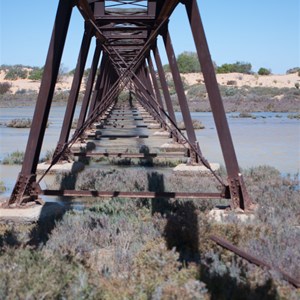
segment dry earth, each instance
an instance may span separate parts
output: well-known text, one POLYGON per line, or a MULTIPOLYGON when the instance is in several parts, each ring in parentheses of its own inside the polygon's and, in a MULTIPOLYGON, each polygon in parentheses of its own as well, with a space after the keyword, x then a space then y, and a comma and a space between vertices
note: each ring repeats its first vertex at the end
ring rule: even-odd
MULTIPOLYGON (((256 74, 252 75, 237 73, 230 73, 226 74, 217 74, 217 80, 219 84, 223 85, 227 85, 227 81, 236 81, 236 86, 240 87, 243 86, 247 86, 254 87, 258 86, 269 87, 274 87, 281 88, 288 87, 290 88, 295 87, 295 83, 300 83, 300 78, 297 73, 292 74, 276 75, 260 76, 256 74)), ((192 73, 190 74, 185 74, 181 75, 185 78, 189 86, 197 83, 204 83, 203 75, 199 73, 192 73)))
MULTIPOLYGON (((1 71, 0 72, 0 83, 5 82, 7 82, 11 84, 11 91, 12 93, 16 93, 18 91, 25 90, 38 91, 40 86, 41 81, 35 81, 27 79, 21 79, 10 81, 12 80, 6 80, 4 79, 5 75, 5 72, 1 71)), ((72 82, 72 76, 64 76, 57 84, 56 89, 63 91, 68 90, 70 90, 72 82)))
MULTIPOLYGON (((248 86, 253 87, 257 86, 268 87, 275 87, 282 88, 287 87, 291 88, 295 87, 295 83, 300 83, 300 78, 297 73, 285 75, 269 75, 267 76, 251 75, 236 73, 230 73, 228 74, 217 74, 217 80, 219 84, 223 85, 227 85, 228 81, 236 81, 235 85, 239 87, 244 86, 248 86)), ((24 80, 20 79, 14 81, 4 80, 5 74, 2 70, 0 73, 0 82, 8 82, 12 85, 11 89, 12 93, 22 90, 27 90, 38 91, 40 86, 40 81, 24 80)), ((192 73, 188 74, 184 74, 182 75, 185 79, 188 85, 193 85, 199 83, 204 83, 203 75, 199 73, 192 73)), ((72 82, 72 76, 65 76, 57 85, 57 90, 65 91, 70 89, 72 82)))

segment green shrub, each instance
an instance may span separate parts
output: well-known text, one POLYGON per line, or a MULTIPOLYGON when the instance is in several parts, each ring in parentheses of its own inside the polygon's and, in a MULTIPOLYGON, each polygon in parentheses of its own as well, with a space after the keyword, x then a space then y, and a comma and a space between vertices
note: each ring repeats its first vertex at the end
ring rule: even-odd
POLYGON ((258 70, 258 74, 261 75, 270 75, 271 74, 271 70, 269 69, 267 69, 262 67, 258 70))
POLYGON ((13 66, 9 69, 4 78, 6 80, 13 80, 22 79, 26 79, 28 74, 27 70, 25 70, 23 66, 18 65, 14 65, 16 66, 13 66))
MULTIPOLYGON (((272 167, 261 166, 243 171, 246 186, 251 196, 259 205, 254 213, 255 219, 251 221, 240 221, 234 212, 221 223, 210 220, 207 215, 208 210, 215 205, 210 199, 205 207, 202 200, 191 201, 168 199, 104 199, 96 198, 80 200, 81 210, 70 210, 46 232, 47 238, 32 245, 32 235, 44 222, 27 227, 14 225, 7 229, 7 224, 0 224, 0 299, 183 299, 299 299, 299 291, 285 281, 278 275, 276 268, 280 268, 295 278, 299 277, 299 211, 300 207, 299 178, 290 176, 282 177, 279 171, 272 167), (209 239, 210 234, 218 235, 225 238, 238 247, 270 264, 274 270, 268 271, 250 264, 233 253, 218 246, 209 239), (27 240, 23 240, 23 235, 27 235, 27 240)), ((133 187, 131 181, 143 182, 152 191, 184 191, 183 186, 190 192, 209 191, 217 184, 212 179, 194 174, 184 176, 168 172, 164 175, 156 172, 146 172, 139 169, 115 171, 87 170, 82 172, 82 177, 95 183, 81 185, 89 188, 107 186, 111 189, 122 175, 124 184, 133 187)), ((219 173, 225 178, 226 174, 223 170, 219 173)))
POLYGON ((36 67, 34 68, 30 71, 28 79, 32 80, 37 81, 41 80, 43 75, 44 69, 45 68, 40 68, 36 67))
MULTIPOLYGON (((198 120, 193 119, 192 118, 193 128, 197 130, 198 129, 203 129, 206 127, 198 120)), ((177 125, 180 130, 184 130, 186 129, 183 121, 180 122, 179 121, 177 125)))
POLYGON ((295 88, 299 90, 300 86, 300 83, 296 82, 298 83, 295 83, 295 88))
MULTIPOLYGON (((166 76, 166 78, 170 94, 172 95, 176 94, 176 89, 175 84, 171 75, 170 76, 166 76)), ((183 86, 184 89, 186 90, 188 88, 188 84, 185 78, 182 75, 181 79, 183 86)))
POLYGON ((11 165, 15 164, 19 165, 23 163, 24 157, 24 152, 19 151, 15 151, 10 154, 2 160, 2 164, 11 165))
POLYGON ((11 84, 6 82, 2 82, 1 84, 0 82, 0 95, 2 95, 9 92, 11 88, 11 84))
POLYGON ((228 82, 227 80, 227 85, 235 85, 233 86, 237 85, 237 81, 233 80, 229 80, 228 82))
POLYGON ((192 73, 201 72, 201 69, 197 54, 198 53, 192 52, 188 52, 186 51, 178 55, 177 60, 177 62, 180 74, 181 73, 192 73))
POLYGON ((72 129, 76 129, 77 127, 78 122, 78 118, 75 118, 72 123, 71 127, 72 129))
POLYGON ((30 128, 32 123, 32 120, 29 118, 25 118, 21 119, 14 119, 10 121, 6 124, 7 127, 16 128, 30 128))
POLYGON ((44 157, 42 158, 41 158, 40 162, 51 162, 55 151, 55 149, 51 149, 53 150, 47 150, 44 157))
POLYGON ((166 65, 163 65, 164 72, 170 72, 171 71, 170 68, 169 64, 164 64, 166 65))
POLYGON ((51 256, 44 252, 36 250, 31 251, 26 249, 14 250, 9 249, 6 253, 0 256, 0 264, 1 268, 0 279, 0 298, 3 299, 101 299, 101 296, 96 292, 96 288, 90 284, 87 271, 80 265, 69 261, 67 257, 51 256))
POLYGON ((237 62, 233 64, 224 64, 219 67, 217 67, 217 73, 238 73, 251 74, 252 72, 252 66, 250 63, 244 62, 237 62))
MULTIPOLYGON (((29 118, 23 118, 21 119, 15 119, 11 120, 7 123, 6 124, 7 127, 16 128, 30 128, 32 124, 32 120, 29 118)), ((50 126, 49 125, 49 122, 47 122, 46 127, 50 126)))
POLYGON ((290 119, 296 119, 300 120, 300 114, 289 114, 287 117, 290 119))
POLYGON ((249 118, 256 119, 255 115, 254 115, 250 113, 240 113, 238 116, 238 118, 249 118))
POLYGON ((5 185, 3 181, 0 181, 0 193, 7 191, 6 190, 6 189, 5 185))
POLYGON ((292 68, 286 71, 286 74, 291 74, 298 73, 299 75, 300 69, 299 67, 295 67, 293 68, 292 68))
POLYGON ((188 86, 187 95, 188 99, 193 99, 202 100, 206 98, 207 97, 207 93, 206 86, 203 84, 196 84, 189 87, 188 86))

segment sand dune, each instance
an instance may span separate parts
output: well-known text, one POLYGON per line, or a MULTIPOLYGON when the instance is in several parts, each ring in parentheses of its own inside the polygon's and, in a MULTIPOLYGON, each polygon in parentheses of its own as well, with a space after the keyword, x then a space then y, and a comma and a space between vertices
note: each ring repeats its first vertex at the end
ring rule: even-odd
MULTIPOLYGON (((228 74, 217 74, 217 80, 219 84, 224 85, 228 85, 228 81, 235 81, 236 83, 235 85, 239 87, 247 85, 253 87, 259 86, 268 87, 276 87, 281 88, 288 87, 290 88, 295 87, 295 83, 300 83, 300 78, 297 73, 285 75, 270 75, 266 76, 252 75, 237 73, 230 73, 228 74)), ((186 80, 189 85, 200 83, 204 83, 203 75, 198 73, 192 73, 190 74, 184 74, 182 75, 186 80)))
MULTIPOLYGON (((219 84, 224 85, 228 85, 230 82, 239 87, 247 85, 253 87, 259 86, 268 87, 275 87, 282 88, 286 87, 290 88, 295 87, 295 83, 300 83, 300 78, 297 73, 285 75, 272 75, 264 76, 254 75, 250 75, 238 73, 230 73, 228 74, 217 74, 217 80, 219 84)), ((38 91, 40 86, 40 81, 24 80, 20 79, 14 81, 4 80, 5 74, 2 70, 0 73, 0 82, 8 82, 12 85, 11 90, 12 93, 16 93, 17 91, 26 90, 38 91)), ((203 75, 199 73, 192 73, 188 74, 184 74, 182 75, 185 79, 188 85, 191 85, 199 83, 204 83, 203 75)), ((56 88, 58 90, 64 91, 65 90, 70 90, 72 82, 72 76, 64 76, 61 81, 57 83, 56 88)), ((82 89, 84 89, 84 84, 82 84, 82 89)))

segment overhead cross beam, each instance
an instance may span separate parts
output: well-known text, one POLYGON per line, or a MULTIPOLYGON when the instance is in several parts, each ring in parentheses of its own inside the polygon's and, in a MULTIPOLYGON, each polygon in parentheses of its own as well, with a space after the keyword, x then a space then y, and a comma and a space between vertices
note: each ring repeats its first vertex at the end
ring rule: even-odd
MULTIPOLYGON (((130 96, 134 94, 142 107, 165 129, 169 131, 175 141, 184 143, 188 147, 191 160, 195 163, 204 165, 213 175, 222 186, 223 192, 216 196, 231 198, 231 207, 246 210, 251 208, 252 202, 247 192, 238 164, 216 78, 196 0, 150 0, 146 1, 138 0, 60 0, 47 56, 45 67, 22 168, 11 196, 7 204, 10 207, 23 205, 31 201, 35 201, 42 192, 39 186, 41 179, 37 180, 36 172, 58 73, 72 11, 76 6, 82 16, 85 28, 77 63, 59 140, 50 167, 67 157, 70 145, 84 136, 85 131, 95 121, 106 114, 115 104, 121 91, 127 88, 130 92, 130 96), (194 131, 189 107, 179 72, 168 26, 172 13, 180 2, 185 6, 207 90, 228 175, 227 184, 212 170, 202 153, 194 131), (166 51, 181 111, 186 129, 187 137, 178 129, 174 110, 160 56, 160 50, 166 51), (96 43, 91 69, 87 82, 77 127, 75 133, 71 136, 71 128, 90 45, 94 38, 96 43), (157 40, 163 39, 164 49, 159 50, 157 40)), ((199 191, 198 195, 209 195, 199 191)), ((63 191, 57 194, 66 195, 63 191)), ((66 194, 77 194, 69 191, 66 194)), ((105 195, 99 191, 97 195, 105 195)), ((108 195, 115 195, 113 191, 108 195)), ((153 193, 148 197, 157 195, 153 193)), ((118 195, 123 195, 121 191, 118 195)))

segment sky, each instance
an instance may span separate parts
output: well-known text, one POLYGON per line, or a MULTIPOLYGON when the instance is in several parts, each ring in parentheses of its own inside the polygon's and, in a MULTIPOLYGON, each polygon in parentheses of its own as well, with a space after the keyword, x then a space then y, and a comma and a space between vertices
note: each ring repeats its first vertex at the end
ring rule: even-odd
MULTIPOLYGON (((252 63, 253 71, 257 72, 260 67, 268 68, 275 74, 284 74, 288 69, 300 66, 300 0, 197 0, 203 22, 212 58, 219 65, 239 61, 252 63)), ((34 66, 44 66, 56 12, 58 0, 18 0, 10 1, 0 0, 0 64, 20 64, 34 66)), ((176 55, 186 51, 195 51, 193 40, 184 6, 180 3, 171 17, 169 27, 176 55)), ((74 8, 62 61, 66 70, 71 70, 75 67, 83 32, 83 24, 81 15, 74 8)), ((167 63, 166 55, 160 38, 159 45, 163 63, 167 63)), ((88 58, 87 67, 89 67, 92 59, 95 42, 93 41, 88 58)))

